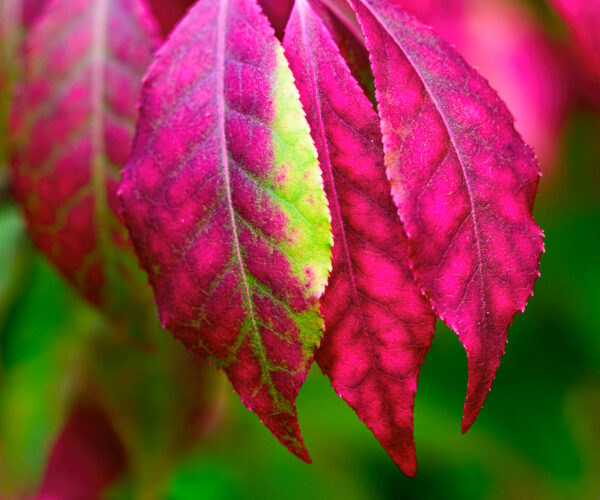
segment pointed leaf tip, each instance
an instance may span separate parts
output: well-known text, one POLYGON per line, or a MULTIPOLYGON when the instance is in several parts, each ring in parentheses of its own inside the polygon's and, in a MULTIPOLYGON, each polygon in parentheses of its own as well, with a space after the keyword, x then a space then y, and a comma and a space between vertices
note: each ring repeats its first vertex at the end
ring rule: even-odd
POLYGON ((174 30, 150 69, 143 89, 141 112, 133 154, 123 174, 121 199, 132 240, 154 289, 162 321, 187 347, 206 355, 224 370, 241 399, 289 450, 304 461, 311 462, 301 437, 294 403, 323 332, 318 300, 325 287, 330 268, 332 240, 330 218, 314 147, 282 48, 254 0, 200 0, 174 30))
POLYGON ((416 475, 416 458, 413 434, 413 409, 419 369, 430 346, 435 324, 435 316, 413 279, 408 260, 408 243, 391 197, 385 170, 379 119, 351 73, 324 23, 306 0, 299 0, 296 4, 286 30, 284 44, 317 149, 331 211, 334 237, 333 268, 328 286, 321 300, 326 333, 316 356, 317 362, 330 379, 337 394, 344 399, 373 433, 400 469, 409 477, 416 475))
POLYGON ((394 200, 409 237, 412 267, 415 277, 437 313, 458 335, 468 354, 469 380, 463 424, 465 430, 473 423, 490 388, 503 353, 509 325, 530 296, 537 276, 542 246, 540 231, 531 214, 540 172, 534 155, 515 130, 510 112, 489 85, 456 51, 433 31, 402 11, 395 2, 384 0, 350 0, 362 26, 370 53, 382 126, 386 165, 394 200))

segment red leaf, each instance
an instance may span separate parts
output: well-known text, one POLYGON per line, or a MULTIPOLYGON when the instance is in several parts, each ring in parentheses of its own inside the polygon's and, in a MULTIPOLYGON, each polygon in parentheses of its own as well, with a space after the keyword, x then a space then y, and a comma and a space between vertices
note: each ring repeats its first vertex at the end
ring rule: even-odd
POLYGON ((430 306, 417 287, 408 264, 408 243, 391 197, 385 171, 378 117, 348 69, 328 31, 306 0, 297 0, 284 39, 284 45, 316 143, 331 211, 334 237, 333 268, 328 287, 321 301, 327 331, 317 355, 318 363, 330 378, 335 389, 374 433, 399 467, 409 476, 415 476, 416 466, 413 433, 413 410, 419 370, 433 337, 435 318, 430 306))
POLYGON ((126 231, 116 216, 117 206, 116 193, 120 169, 128 158, 137 115, 136 104, 141 86, 141 78, 157 43, 154 26, 142 0, 56 0, 44 13, 32 31, 25 52, 25 78, 13 114, 16 150, 13 160, 14 190, 25 212, 30 231, 37 246, 89 300, 112 311, 128 307, 118 291, 130 282, 137 287, 138 264, 127 243, 126 231))
POLYGON ((51 452, 41 489, 37 496, 37 500, 89 500, 102 498, 103 490, 116 480, 124 471, 126 467, 125 451, 121 442, 107 416, 96 405, 80 401, 74 408, 51 452))
POLYGON ((527 6, 516 0, 410 0, 402 0, 401 5, 404 10, 432 27, 446 40, 456 47, 462 56, 491 84, 514 115, 516 128, 527 142, 533 146, 545 176, 551 171, 560 143, 560 135, 571 96, 565 53, 548 35, 527 6))
POLYGON ((150 276, 163 324, 194 351, 208 355, 225 371, 242 400, 289 449, 304 460, 310 460, 302 442, 296 416, 295 400, 321 338, 322 324, 317 300, 324 290, 330 268, 332 242, 328 210, 314 147, 283 51, 255 0, 201 0, 190 10, 158 54, 146 77, 133 156, 123 174, 122 199, 127 223, 140 260, 150 276))
POLYGON ((467 352, 469 371, 469 381, 463 419, 463 432, 472 425, 490 388, 505 347, 507 330, 515 314, 524 309, 539 273, 538 268, 542 246, 542 234, 531 214, 540 172, 533 153, 514 130, 512 117, 495 92, 451 47, 432 31, 387 0, 352 0, 366 36, 373 67, 382 125, 386 164, 394 198, 409 237, 414 274, 440 317, 456 331, 467 352))

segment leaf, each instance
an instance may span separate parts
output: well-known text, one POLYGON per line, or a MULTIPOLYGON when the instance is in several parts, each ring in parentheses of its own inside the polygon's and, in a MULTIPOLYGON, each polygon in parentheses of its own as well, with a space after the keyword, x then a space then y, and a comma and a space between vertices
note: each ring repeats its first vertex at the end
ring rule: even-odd
POLYGON ((596 0, 550 0, 550 2, 564 19, 572 31, 575 42, 578 48, 578 52, 596 83, 600 82, 600 3, 596 0))
POLYGON ((569 83, 571 76, 566 66, 565 52, 547 34, 528 6, 520 2, 501 0, 436 0, 429 2, 402 0, 401 6, 406 11, 432 27, 458 50, 468 63, 475 68, 488 81, 507 105, 515 119, 515 126, 526 142, 533 146, 545 176, 552 172, 561 142, 560 135, 572 94, 569 83))
POLYGON ((300 435, 294 402, 321 338, 322 324, 317 298, 323 293, 330 267, 332 241, 329 215, 314 147, 283 51, 254 0, 199 1, 170 36, 147 74, 133 155, 123 174, 121 193, 126 221, 143 267, 148 271, 163 324, 196 353, 206 354, 225 371, 242 400, 289 449, 304 460, 309 460, 300 435))
POLYGON ((408 261, 408 243, 391 197, 385 171, 378 117, 350 72, 325 26, 306 0, 297 0, 286 30, 284 45, 319 154, 326 192, 331 210, 334 239, 333 268, 328 287, 321 301, 326 333, 316 359, 335 389, 372 431, 399 467, 410 477, 417 473, 413 434, 413 411, 419 368, 431 343, 435 326, 435 317, 427 300, 422 296, 412 275, 408 261))
POLYGON ((469 377, 462 427, 464 433, 472 425, 490 388, 505 347, 508 328, 515 314, 524 309, 537 277, 543 237, 531 214, 540 174, 534 154, 515 131, 510 113, 485 80, 466 64, 462 57, 430 29, 399 9, 395 2, 380 0, 351 0, 365 33, 371 57, 382 124, 385 159, 394 199, 408 235, 411 248, 410 258, 415 276, 440 317, 457 333, 467 352, 469 377))
POLYGON ((128 159, 137 114, 136 105, 141 86, 141 77, 151 59, 157 40, 150 16, 141 0, 58 0, 42 16, 31 33, 25 52, 25 77, 13 115, 16 149, 13 160, 14 190, 25 213, 30 232, 36 245, 88 299, 113 314, 136 312, 150 302, 149 291, 127 239, 127 232, 117 217, 117 189, 120 169, 128 159))
POLYGON ((126 469, 126 459, 123 447, 107 415, 92 402, 83 400, 76 403, 51 451, 45 475, 40 491, 36 497, 40 500, 51 499, 72 500, 101 498, 104 490, 123 474, 126 469))

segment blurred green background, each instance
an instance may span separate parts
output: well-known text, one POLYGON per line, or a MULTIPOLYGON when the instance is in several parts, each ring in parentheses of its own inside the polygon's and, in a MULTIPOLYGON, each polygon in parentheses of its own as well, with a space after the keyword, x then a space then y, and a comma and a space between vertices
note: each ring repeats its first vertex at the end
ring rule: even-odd
POLYGON ((104 493, 105 498, 227 499, 231 498, 282 499, 330 498, 335 499, 600 499, 600 115, 579 105, 569 114, 561 129, 555 164, 542 181, 534 215, 547 236, 539 281, 525 313, 518 316, 510 330, 507 352, 478 421, 465 436, 459 431, 467 378, 465 354, 456 336, 440 323, 420 379, 415 412, 415 436, 420 471, 415 479, 404 478, 371 434, 331 388, 326 378, 314 366, 298 398, 299 421, 314 464, 306 465, 288 453, 248 410, 212 368, 180 372, 176 361, 189 355, 164 332, 156 332, 151 349, 136 340, 118 337, 98 314, 83 302, 28 241, 18 210, 6 198, 0 206, 0 499, 33 498, 43 482, 49 456, 73 405, 85 394, 100 403, 129 453, 125 472, 104 493), (186 399, 200 393, 201 404, 187 413, 186 399), (185 428, 188 424, 199 427, 191 437, 185 428))

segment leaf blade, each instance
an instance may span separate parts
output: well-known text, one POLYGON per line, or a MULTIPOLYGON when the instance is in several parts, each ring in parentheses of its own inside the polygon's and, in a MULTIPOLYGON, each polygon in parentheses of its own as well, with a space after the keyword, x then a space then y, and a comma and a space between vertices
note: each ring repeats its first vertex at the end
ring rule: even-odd
POLYGON ((332 217, 334 237, 333 268, 328 287, 321 300, 326 333, 316 358, 337 392, 352 408, 373 433, 403 472, 412 477, 417 472, 413 433, 413 412, 418 374, 434 333, 435 317, 427 300, 423 297, 414 280, 408 262, 408 243, 389 192, 389 185, 386 179, 378 117, 350 72, 327 28, 305 0, 297 0, 283 41, 318 151, 332 217), (340 97, 339 88, 344 88, 344 95, 340 97))
POLYGON ((194 351, 205 354, 223 368, 246 406, 257 413, 279 440, 302 459, 309 460, 300 435, 294 403, 322 334, 317 300, 324 290, 330 268, 331 240, 329 216, 314 147, 282 49, 254 0, 224 0, 216 2, 199 1, 179 24, 149 70, 144 87, 141 116, 132 158, 124 172, 121 193, 126 221, 143 266, 148 270, 163 324, 194 351), (178 58, 185 57, 194 71, 180 70, 178 58))
POLYGON ((379 0, 351 0, 366 35, 372 60, 382 125, 386 163, 395 201, 409 237, 413 270, 424 292, 430 299, 438 315, 457 333, 467 352, 469 377, 462 427, 464 433, 472 425, 487 395, 504 351, 508 327, 516 313, 523 310, 538 276, 539 259, 543 250, 542 235, 531 214, 540 172, 533 154, 514 130, 512 117, 495 92, 450 46, 430 30, 400 10, 397 5, 379 0), (386 70, 386 66, 395 68, 394 74, 386 70))
POLYGON ((57 0, 42 14, 31 33, 25 51, 25 74, 13 115, 16 150, 12 159, 13 185, 16 196, 25 213, 30 232, 36 245, 89 301, 117 315, 132 311, 131 301, 149 299, 145 284, 117 213, 116 193, 119 170, 128 157, 137 113, 135 105, 146 66, 150 61, 158 40, 154 26, 144 4, 137 0, 57 0))

